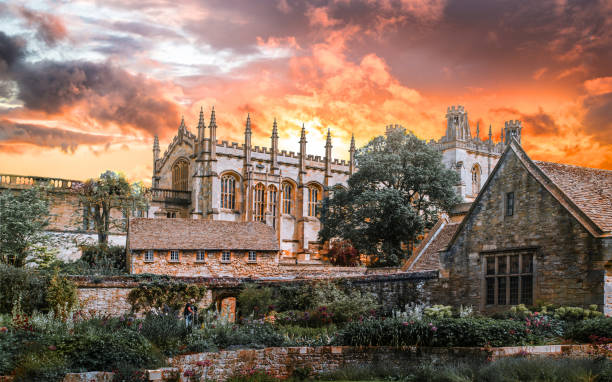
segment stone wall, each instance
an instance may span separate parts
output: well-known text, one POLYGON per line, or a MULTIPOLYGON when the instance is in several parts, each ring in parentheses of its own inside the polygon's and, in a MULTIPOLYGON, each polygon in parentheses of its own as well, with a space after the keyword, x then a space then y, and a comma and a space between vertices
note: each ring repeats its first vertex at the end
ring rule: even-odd
POLYGON ((605 280, 604 289, 605 297, 604 314, 610 316, 612 316, 612 271, 608 270, 605 276, 605 280))
MULTIPOLYGON (((345 283, 347 288, 352 288, 375 295, 384 310, 388 311, 402 307, 409 303, 435 303, 441 299, 440 294, 446 293, 445 283, 438 283, 438 271, 424 272, 384 274, 367 274, 362 273, 357 275, 336 277, 331 276, 294 279, 262 279, 238 278, 211 278, 175 277, 180 281, 207 285, 208 295, 197 305, 208 306, 213 302, 217 302, 220 308, 226 298, 236 297, 247 282, 275 288, 285 285, 293 285, 321 280, 339 281, 345 283)), ((84 277, 75 278, 78 288, 79 301, 83 310, 118 315, 129 313, 130 307, 127 297, 130 291, 146 280, 130 277, 113 276, 102 279, 94 280, 84 277)))
POLYGON ((508 309, 507 305, 485 305, 484 256, 528 250, 533 254, 533 301, 574 306, 586 306, 596 303, 601 309, 604 303, 604 273, 601 261, 605 257, 601 243, 588 232, 525 168, 514 151, 510 151, 494 174, 490 184, 481 192, 481 198, 473 207, 471 214, 466 217, 455 241, 446 253, 440 255, 444 273, 448 275, 449 292, 441 302, 453 305, 471 305, 487 312, 508 309), (514 192, 514 212, 512 216, 505 216, 505 197, 508 192, 514 192))

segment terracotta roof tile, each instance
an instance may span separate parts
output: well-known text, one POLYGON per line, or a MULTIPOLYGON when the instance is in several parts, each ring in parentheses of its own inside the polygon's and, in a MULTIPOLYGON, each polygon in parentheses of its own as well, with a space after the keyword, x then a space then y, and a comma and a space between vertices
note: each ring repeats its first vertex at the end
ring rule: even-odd
POLYGON ((419 252, 415 253, 414 259, 412 259, 412 263, 409 267, 410 271, 433 270, 437 270, 441 267, 438 253, 446 249, 453 236, 460 225, 459 223, 444 223, 441 228, 430 231, 430 235, 428 235, 422 248, 419 252))
POLYGON ((612 171, 600 169, 582 167, 557 163, 533 161, 555 185, 589 218, 604 232, 612 232, 612 171))
POLYGON ((135 218, 130 220, 128 236, 130 249, 138 250, 147 249, 163 249, 192 250, 203 249, 236 250, 279 251, 279 245, 274 228, 259 222, 237 222, 210 220, 191 219, 135 218))

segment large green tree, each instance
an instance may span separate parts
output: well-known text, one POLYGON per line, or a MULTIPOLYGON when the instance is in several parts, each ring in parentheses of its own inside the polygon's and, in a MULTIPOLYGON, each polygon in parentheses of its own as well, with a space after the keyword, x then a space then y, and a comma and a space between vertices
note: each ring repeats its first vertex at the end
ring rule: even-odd
MULTIPOLYGON (((123 174, 110 171, 106 171, 96 179, 90 179, 81 184, 76 184, 73 188, 87 212, 86 219, 91 219, 94 224, 94 228, 98 235, 98 244, 103 245, 108 245, 108 237, 111 229, 123 230, 127 229, 128 219, 132 211, 146 209, 146 203, 145 188, 139 183, 130 184, 123 174), (122 217, 118 218, 113 217, 112 210, 120 212, 122 217)), ((82 224, 85 217, 81 214, 77 214, 77 221, 82 224)))
POLYGON ((416 137, 412 132, 399 128, 390 130, 385 136, 379 136, 373 139, 356 153, 358 171, 348 179, 348 189, 334 191, 330 197, 323 200, 321 211, 321 219, 322 227, 319 233, 320 239, 324 241, 336 238, 349 240, 358 251, 371 256, 371 266, 397 266, 408 254, 406 244, 412 242, 437 220, 441 211, 448 211, 461 200, 456 194, 454 187, 459 180, 458 174, 443 165, 441 154, 416 137))
POLYGON ((29 262, 36 261, 46 250, 46 245, 50 242, 50 237, 45 231, 49 223, 49 203, 42 188, 35 187, 16 191, 6 190, 0 194, 0 262, 21 268, 29 262))

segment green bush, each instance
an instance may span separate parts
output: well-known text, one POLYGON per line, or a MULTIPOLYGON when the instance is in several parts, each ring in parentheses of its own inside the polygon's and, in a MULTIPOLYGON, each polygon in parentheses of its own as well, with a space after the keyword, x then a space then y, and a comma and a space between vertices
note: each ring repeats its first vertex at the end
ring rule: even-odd
POLYGON ((542 342, 556 335, 554 331, 547 332, 543 331, 535 336, 523 321, 509 320, 498 320, 487 318, 449 318, 430 321, 426 320, 406 321, 399 319, 385 319, 372 318, 361 321, 350 322, 339 332, 335 342, 340 345, 359 346, 410 346, 414 345, 429 346, 508 346, 542 342))
POLYGON ((17 300, 20 300, 22 310, 26 313, 30 314, 34 311, 45 311, 47 308, 46 293, 48 282, 48 278, 35 270, 28 268, 17 268, 0 263, 0 313, 12 313, 13 305, 17 300))
POLYGON ((51 382, 62 381, 67 371, 67 361, 62 355, 51 351, 39 352, 41 353, 27 354, 20 360, 19 365, 14 372, 15 377, 14 381, 25 382, 35 381, 40 382, 51 382))
POLYGON ((183 321, 171 314, 150 314, 146 315, 144 319, 138 325, 140 333, 163 352, 164 355, 169 356, 176 355, 179 351, 180 347, 185 345, 185 341, 188 334, 188 329, 183 321))
POLYGON ((604 314, 598 310, 598 305, 591 305, 587 309, 579 307, 561 307, 554 310, 554 318, 566 321, 579 321, 591 318, 596 318, 601 316, 604 314))
MULTIPOLYGON (((376 309, 378 306, 373 296, 369 294, 363 294, 357 290, 345 291, 332 282, 321 282, 315 284, 311 309, 315 312, 320 312, 320 308, 325 307, 327 313, 331 314, 331 318, 334 323, 342 323, 364 316, 369 312, 376 309)), ((321 323, 326 325, 326 322, 321 323)))
POLYGON ((300 285, 284 285, 274 289, 274 293, 278 311, 284 312, 285 311, 304 311, 314 307, 314 287, 312 283, 304 283, 300 285))
POLYGON ((295 325, 277 325, 276 328, 285 337, 285 346, 325 346, 330 345, 337 331, 337 330, 334 324, 328 326, 312 328, 295 325))
POLYGON ((434 319, 450 318, 453 316, 452 307, 443 305, 433 305, 435 306, 425 308, 423 313, 427 318, 434 319))
POLYGON ((96 244, 92 245, 86 244, 81 245, 82 254, 81 259, 94 269, 112 269, 119 270, 123 273, 127 273, 126 262, 126 251, 125 246, 111 246, 104 244, 96 244))
POLYGON ((271 288, 264 287, 260 287, 250 284, 245 287, 238 296, 238 307, 242 316, 248 316, 252 314, 256 317, 262 317, 270 311, 275 309, 274 305, 274 301, 271 288))
POLYGON ((93 370, 100 371, 111 371, 126 363, 138 368, 154 368, 162 365, 162 357, 146 338, 134 330, 125 328, 124 329, 88 331, 84 333, 75 333, 73 337, 62 338, 57 345, 57 350, 69 360, 69 366, 71 370, 80 372, 93 370))
POLYGON ((251 323, 247 323, 243 325, 212 325, 193 332, 203 339, 208 338, 217 347, 221 349, 234 348, 252 348, 275 347, 282 346, 284 342, 284 338, 282 334, 274 328, 273 324, 257 322, 251 323))
POLYGON ((63 321, 67 318, 68 314, 78 302, 77 297, 77 289, 74 283, 64 277, 61 277, 56 273, 50 281, 47 288, 46 301, 56 317, 60 317, 63 321))
POLYGON ((277 382, 278 379, 262 370, 254 369, 248 369, 241 372, 236 373, 226 380, 226 382, 277 382))
POLYGON ((131 305, 132 311, 138 311, 143 310, 148 311, 155 308, 161 311, 165 304, 175 311, 177 311, 186 305, 187 302, 199 303, 206 295, 207 288, 204 285, 190 284, 180 281, 157 279, 156 280, 139 284, 139 286, 131 290, 128 295, 128 301, 131 305))
POLYGON ((592 336, 612 338, 612 317, 599 317, 601 318, 590 319, 576 322, 568 327, 565 333, 565 338, 580 342, 590 342, 592 336))

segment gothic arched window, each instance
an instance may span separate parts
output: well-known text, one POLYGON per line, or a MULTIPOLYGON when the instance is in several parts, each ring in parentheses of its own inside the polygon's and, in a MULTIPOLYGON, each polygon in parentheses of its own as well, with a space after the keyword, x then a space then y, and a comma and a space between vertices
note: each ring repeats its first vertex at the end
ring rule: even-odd
POLYGON ((316 185, 312 185, 308 187, 308 216, 313 216, 313 217, 317 215, 317 206, 321 198, 322 191, 320 187, 316 185))
POLYGON ((188 161, 184 159, 179 159, 172 167, 172 190, 178 190, 187 191, 188 189, 189 165, 188 161))
POLYGON ((236 180, 234 176, 230 175, 224 175, 221 179, 221 208, 228 209, 235 209, 236 201, 236 180))
POLYGON ((269 211, 273 217, 273 221, 272 224, 275 228, 276 227, 276 223, 277 209, 278 208, 277 204, 278 190, 275 186, 271 185, 268 190, 268 201, 269 211))
POLYGON ((479 193, 481 184, 481 170, 479 165, 475 164, 472 169, 472 195, 476 195, 479 193))
POLYGON ((293 185, 290 183, 284 183, 283 186, 283 213, 286 214, 291 214, 292 212, 294 192, 293 191, 293 185))
POLYGON ((266 199, 265 201, 266 196, 266 192, 264 184, 258 183, 254 190, 254 194, 253 201, 254 212, 253 216, 255 221, 265 221, 266 199))

